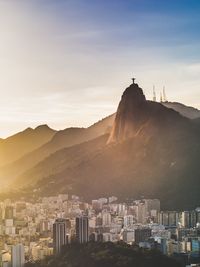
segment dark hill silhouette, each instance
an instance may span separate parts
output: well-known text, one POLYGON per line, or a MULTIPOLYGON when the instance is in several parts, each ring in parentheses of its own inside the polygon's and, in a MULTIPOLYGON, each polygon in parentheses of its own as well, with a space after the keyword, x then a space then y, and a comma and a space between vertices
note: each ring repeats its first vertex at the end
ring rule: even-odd
MULTIPOLYGON (((59 172, 64 171, 69 168, 73 170, 74 168, 87 162, 90 158, 94 158, 101 153, 102 149, 106 147, 106 141, 108 137, 108 134, 92 140, 76 145, 66 148, 60 150, 54 153, 42 161, 19 177, 17 179, 16 184, 23 187, 26 183, 29 188, 31 184, 37 187, 34 188, 40 188, 40 184, 43 188, 46 185, 43 183, 47 183, 47 189, 51 185, 52 188, 50 189, 49 194, 53 194, 54 190, 51 184, 55 184, 56 190, 59 191, 57 182, 61 183, 65 183, 61 177, 62 182, 56 181, 54 174, 59 172), (43 179, 40 178, 43 177, 43 179)), ((64 185, 63 189, 72 188, 71 181, 70 179, 66 181, 66 187, 64 185)))
POLYGON ((61 255, 48 257, 41 262, 33 263, 27 263, 24 267, 54 267, 58 266, 69 267, 112 267, 118 267, 120 266, 127 267, 181 267, 182 265, 174 259, 168 257, 164 255, 158 250, 148 250, 142 249, 136 246, 132 246, 122 243, 123 242, 113 243, 109 242, 105 243, 99 243, 89 242, 91 243, 81 244, 73 243, 64 247, 61 255), (78 251, 78 257, 76 256, 78 251))
POLYGON ((196 118, 198 119, 194 119, 193 121, 198 124, 200 124, 200 118, 196 118))
POLYGON ((88 200, 102 196, 110 195, 114 194, 122 198, 131 197, 137 198, 143 196, 147 197, 160 198, 163 208, 174 209, 182 208, 181 209, 193 208, 200 205, 199 191, 200 185, 200 177, 199 161, 200 153, 200 128, 198 124, 191 120, 182 116, 177 112, 162 105, 162 104, 146 100, 141 88, 133 84, 125 90, 118 108, 114 124, 109 138, 105 136, 96 139, 83 144, 77 145, 57 152, 50 156, 16 180, 16 184, 27 185, 27 189, 34 181, 34 186, 30 190, 37 189, 38 193, 43 195, 50 194, 57 192, 69 192, 77 194, 84 197, 88 200))
POLYGON ((162 104, 167 107, 173 109, 178 112, 183 116, 191 119, 195 119, 200 118, 200 110, 197 109, 193 107, 187 106, 181 103, 175 102, 163 102, 162 104))
MULTIPOLYGON (((56 132, 52 139, 48 140, 47 138, 47 143, 42 140, 42 146, 33 149, 32 145, 30 152, 28 149, 27 142, 32 142, 30 140, 23 139, 19 146, 23 148, 25 146, 27 148, 25 155, 23 149, 13 149, 15 150, 14 154, 10 151, 7 156, 1 157, 0 166, 0 178, 4 179, 5 182, 11 181, 16 177, 31 168, 32 168, 47 157, 57 151, 61 149, 81 143, 90 140, 110 131, 115 118, 115 113, 87 128, 69 128, 56 132), (11 153, 13 155, 10 157, 11 153)), ((191 107, 188 107, 182 104, 174 102, 165 102, 161 104, 177 111, 182 115, 189 118, 194 118, 199 117, 200 111, 191 107)), ((15 142, 17 142, 17 139, 12 142, 13 147, 19 147, 15 142)), ((0 139, 0 147, 5 140, 0 139)), ((45 129, 45 126, 39 126, 38 129, 42 128, 45 129)), ((19 133, 13 137, 20 135, 22 134, 19 133)), ((30 134, 28 137, 32 138, 30 134)), ((2 149, 2 153, 5 154, 2 149)), ((28 129, 31 130, 31 128, 28 129)))

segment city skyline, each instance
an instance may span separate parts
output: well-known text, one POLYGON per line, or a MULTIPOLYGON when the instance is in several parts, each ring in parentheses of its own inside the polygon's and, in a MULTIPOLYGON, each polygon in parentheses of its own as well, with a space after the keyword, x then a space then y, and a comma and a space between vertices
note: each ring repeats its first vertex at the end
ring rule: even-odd
MULTIPOLYGON (((199 260, 200 238, 200 208, 189 210, 162 210, 160 199, 151 199, 147 198, 137 199, 130 198, 120 202, 116 196, 106 196, 94 199, 88 202, 76 195, 64 194, 57 195, 39 198, 35 201, 28 202, 31 199, 8 199, 0 201, 1 241, 0 248, 2 255, 0 262, 3 267, 15 267, 34 266, 35 263, 45 262, 49 259, 53 260, 53 254, 59 262, 65 253, 69 253, 70 248, 75 247, 75 252, 81 247, 93 246, 113 243, 117 245, 119 250, 119 244, 132 246, 147 250, 152 249, 159 251, 166 256, 173 258, 179 257, 183 259, 187 256, 187 262, 193 263, 199 260)), ((73 255, 72 259, 76 260, 73 255)))
POLYGON ((169 101, 181 102, 188 105, 200 108, 198 100, 200 96, 199 87, 200 80, 199 75, 200 68, 199 37, 198 30, 200 22, 199 15, 200 4, 196 1, 168 1, 164 3, 156 0, 148 1, 94 1, 90 3, 86 1, 21 1, 2 1, 0 3, 1 30, 0 55, 0 68, 1 72, 0 87, 0 137, 6 137, 28 127, 35 127, 41 124, 47 124, 54 129, 61 129, 73 126, 88 126, 102 118, 115 112, 123 89, 131 83, 130 77, 135 76, 139 85, 143 88, 148 99, 152 99, 152 89, 154 84, 158 93, 165 85, 169 101))

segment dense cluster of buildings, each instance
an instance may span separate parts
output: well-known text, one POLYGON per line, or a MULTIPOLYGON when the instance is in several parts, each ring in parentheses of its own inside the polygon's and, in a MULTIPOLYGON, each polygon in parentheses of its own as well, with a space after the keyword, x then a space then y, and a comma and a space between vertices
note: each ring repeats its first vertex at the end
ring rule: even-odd
POLYGON ((65 193, 54 197, 46 197, 39 200, 35 203, 31 203, 23 201, 12 202, 8 199, 0 203, 0 266, 5 267, 23 267, 25 262, 30 261, 42 260, 46 256, 54 254, 59 254, 64 245, 74 242, 85 243, 90 241, 103 242, 114 242, 123 241, 129 244, 136 244, 141 247, 149 249, 154 248, 158 249, 167 255, 176 257, 185 262, 185 267, 200 262, 200 209, 189 211, 160 211, 160 201, 156 199, 146 199, 131 201, 127 203, 118 203, 117 198, 113 196, 108 198, 102 198, 92 201, 92 203, 86 203, 75 196, 68 197, 65 193))

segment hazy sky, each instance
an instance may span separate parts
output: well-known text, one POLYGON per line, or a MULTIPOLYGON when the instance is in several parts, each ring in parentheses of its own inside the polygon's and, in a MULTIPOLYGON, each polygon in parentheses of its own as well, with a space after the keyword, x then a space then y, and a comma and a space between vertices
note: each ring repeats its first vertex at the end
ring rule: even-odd
POLYGON ((72 126, 87 126, 115 111, 123 91, 131 82, 130 77, 135 76, 138 82, 143 88, 148 98, 152 99, 152 87, 155 83, 158 95, 164 84, 170 101, 177 101, 200 108, 200 0, 194 0, 62 0, 0 0, 0 137, 4 137, 30 126, 31 127, 46 123, 54 128, 60 129, 72 126))

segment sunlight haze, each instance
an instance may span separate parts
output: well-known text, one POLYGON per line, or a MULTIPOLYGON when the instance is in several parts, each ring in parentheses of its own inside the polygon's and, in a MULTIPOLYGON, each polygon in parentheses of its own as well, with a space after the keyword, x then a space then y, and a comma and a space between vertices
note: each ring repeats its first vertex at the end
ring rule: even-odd
POLYGON ((153 0, 150 5, 149 0, 115 1, 89 1, 83 0, 67 1, 59 0, 55 1, 23 0, 0 0, 0 99, 0 137, 4 138, 28 127, 35 127, 41 124, 47 124, 54 129, 62 129, 73 126, 85 127, 115 112, 123 90, 131 83, 132 76, 136 77, 137 83, 143 88, 147 98, 152 100, 152 89, 154 84, 156 89, 158 98, 161 90, 165 85, 168 100, 181 102, 200 109, 200 51, 199 46, 200 38, 199 33, 200 19, 199 15, 200 5, 198 1, 192 0, 189 7, 188 1, 176 1, 176 5, 172 0, 166 2, 153 0), (183 3, 180 7, 178 3, 183 3))

